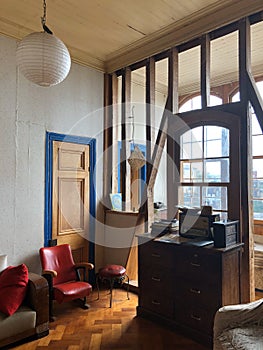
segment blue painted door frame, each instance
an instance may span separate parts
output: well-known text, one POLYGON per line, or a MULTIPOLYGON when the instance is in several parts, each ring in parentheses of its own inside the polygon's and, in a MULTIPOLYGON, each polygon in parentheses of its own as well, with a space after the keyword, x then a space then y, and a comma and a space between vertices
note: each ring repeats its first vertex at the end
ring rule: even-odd
POLYGON ((52 237, 52 185, 53 163, 53 141, 58 141, 89 145, 90 147, 90 215, 90 220, 89 235, 90 239, 89 246, 89 262, 94 263, 95 259, 95 249, 94 245, 95 237, 95 216, 96 212, 95 181, 96 177, 95 174, 96 152, 96 140, 92 138, 70 135, 61 134, 50 132, 46 132, 46 155, 45 178, 45 207, 44 230, 44 246, 48 246, 49 241, 52 237))

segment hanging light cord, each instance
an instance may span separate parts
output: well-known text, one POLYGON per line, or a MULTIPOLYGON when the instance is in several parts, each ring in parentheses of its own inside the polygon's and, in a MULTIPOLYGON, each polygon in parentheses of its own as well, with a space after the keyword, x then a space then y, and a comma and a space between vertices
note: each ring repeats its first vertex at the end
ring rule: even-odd
POLYGON ((43 0, 43 17, 42 15, 41 20, 42 26, 44 31, 47 32, 47 33, 52 35, 53 33, 46 25, 46 0, 43 0))

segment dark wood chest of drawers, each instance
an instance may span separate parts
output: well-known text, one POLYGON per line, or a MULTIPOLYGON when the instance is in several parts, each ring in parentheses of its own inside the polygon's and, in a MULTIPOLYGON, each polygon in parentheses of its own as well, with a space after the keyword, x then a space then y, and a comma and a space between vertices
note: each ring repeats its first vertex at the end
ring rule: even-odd
POLYGON ((196 340, 207 345, 212 345, 214 315, 218 308, 224 305, 240 303, 240 264, 241 244, 226 248, 217 249, 212 246, 198 247, 190 245, 181 245, 147 240, 142 236, 138 238, 139 242, 138 252, 139 302, 137 310, 137 315, 151 318, 162 322, 179 330, 196 340))

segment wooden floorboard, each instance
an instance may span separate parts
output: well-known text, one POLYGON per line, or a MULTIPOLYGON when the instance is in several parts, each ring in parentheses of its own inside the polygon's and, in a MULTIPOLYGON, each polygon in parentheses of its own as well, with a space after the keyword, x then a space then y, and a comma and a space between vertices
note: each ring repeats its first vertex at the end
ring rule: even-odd
POLYGON ((47 350, 47 348, 53 350, 83 350, 87 349, 96 350, 122 350, 126 349, 137 350, 168 350, 172 349, 189 350, 205 350, 208 349, 200 345, 176 332, 170 330, 149 320, 138 317, 136 317, 136 307, 138 303, 138 298, 136 294, 130 292, 130 300, 127 300, 127 294, 125 290, 118 288, 113 290, 113 304, 111 310, 109 307, 109 292, 105 290, 100 293, 100 300, 97 300, 97 293, 95 290, 89 299, 90 309, 86 310, 81 309, 75 302, 67 303, 59 305, 54 303, 54 312, 56 316, 56 320, 50 324, 50 334, 43 338, 12 347, 13 349, 28 350, 47 350))

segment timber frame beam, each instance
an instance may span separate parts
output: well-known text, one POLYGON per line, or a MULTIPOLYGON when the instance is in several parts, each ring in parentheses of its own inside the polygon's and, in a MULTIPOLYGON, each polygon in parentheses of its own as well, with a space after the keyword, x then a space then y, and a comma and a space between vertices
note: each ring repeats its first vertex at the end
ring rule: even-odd
MULTIPOLYGON (((176 115, 183 120, 184 113, 178 114, 179 106, 178 99, 178 54, 197 45, 201 45, 201 79, 200 86, 202 106, 201 111, 215 110, 229 112, 230 110, 240 118, 241 128, 239 139, 241 150, 240 162, 241 166, 240 173, 240 181, 241 185, 240 192, 241 205, 240 215, 242 238, 244 246, 241 264, 242 268, 241 284, 242 288, 242 302, 252 301, 254 297, 253 254, 253 234, 251 225, 252 221, 251 194, 252 155, 251 150, 251 117, 249 111, 249 103, 253 106, 262 130, 263 130, 263 102, 257 90, 250 66, 250 24, 262 20, 261 16, 247 17, 229 25, 206 34, 142 61, 135 63, 124 69, 114 72, 116 76, 122 75, 122 105, 121 140, 122 146, 121 189, 124 201, 129 201, 129 190, 130 186, 127 173, 128 169, 126 165, 129 154, 126 143, 126 124, 131 98, 131 72, 140 67, 146 66, 146 117, 145 138, 147 146, 146 152, 147 164, 147 186, 142 199, 136 226, 141 224, 142 220, 148 220, 148 228, 153 219, 153 190, 162 154, 167 140, 167 196, 168 218, 173 218, 175 214, 176 188, 178 181, 176 173, 179 159, 175 159, 175 151, 177 146, 168 133, 175 124, 171 121, 176 115), (239 32, 239 70, 240 104, 232 103, 213 107, 209 107, 210 89, 210 40, 226 35, 236 30, 239 32), (168 58, 168 95, 154 149, 152 149, 153 133, 151 126, 154 119, 154 110, 153 106, 155 102, 154 95, 155 91, 155 63, 164 58, 168 58)), ((112 92, 106 90, 110 97, 112 92)), ((111 143, 105 137, 105 142, 111 143)), ((191 112, 194 116, 195 111, 191 112)))

